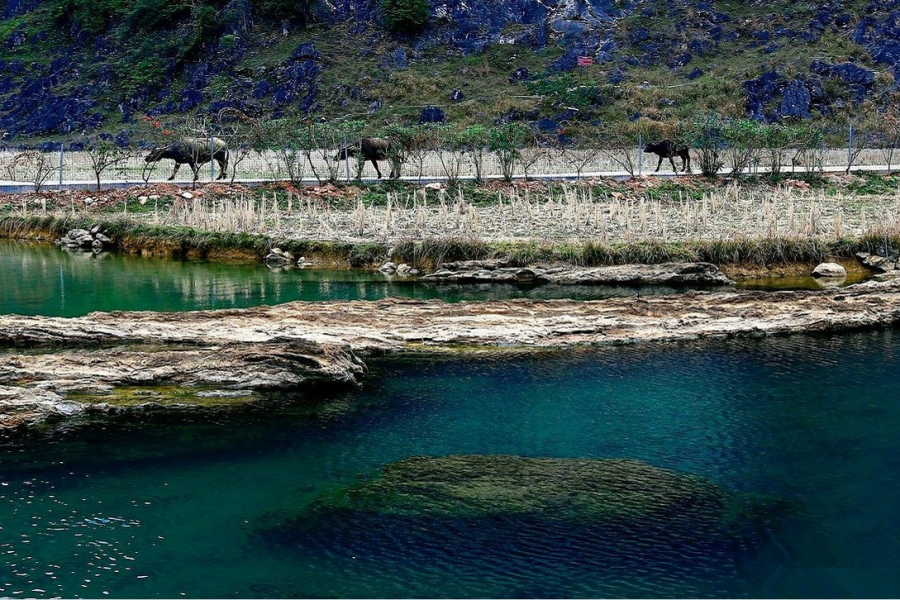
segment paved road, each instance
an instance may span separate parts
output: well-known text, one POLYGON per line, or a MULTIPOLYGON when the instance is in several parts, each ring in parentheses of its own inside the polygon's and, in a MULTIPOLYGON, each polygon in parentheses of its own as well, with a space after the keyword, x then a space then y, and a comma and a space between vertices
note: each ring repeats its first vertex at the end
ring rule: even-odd
MULTIPOLYGON (((43 187, 44 191, 76 190, 91 190, 96 188, 96 181, 81 180, 83 181, 64 181, 61 187, 58 182, 45 183, 43 187)), ((33 191, 34 186, 26 182, 0 180, 0 193, 21 193, 33 191)), ((596 178, 616 179, 621 180, 631 178, 626 171, 586 172, 581 174, 581 179, 596 178)), ((102 189, 122 188, 143 185, 143 180, 101 180, 102 189)), ((530 180, 560 180, 573 181, 579 178, 576 173, 561 173, 557 174, 531 175, 530 180)), ((888 173, 887 165, 868 165, 866 166, 854 166, 850 171, 859 172, 888 173)), ((428 183, 445 181, 445 177, 427 177, 403 176, 401 181, 428 183)), ((192 183, 190 179, 178 179, 172 182, 162 179, 152 179, 149 184, 171 183, 189 188, 192 183)), ((236 179, 235 183, 250 186, 271 183, 272 179, 236 179)), ((645 176, 664 178, 671 178, 676 175, 671 172, 650 173, 644 173, 645 176)), ((844 173, 846 166, 830 166, 823 169, 827 173, 844 173)), ((318 185, 319 181, 313 178, 306 178, 303 182, 308 185, 318 185)), ((730 175, 730 169, 722 169, 719 175, 726 176, 730 175)), ((502 176, 486 176, 487 180, 501 180, 502 176)), ((378 180, 374 178, 364 177, 362 181, 371 183, 378 180)), ((200 178, 198 185, 209 183, 208 179, 200 178)), ((792 173, 802 173, 806 170, 798 167, 792 173)), ((759 174, 765 173, 766 169, 759 169, 754 173, 759 174)), ((472 180, 474 177, 459 177, 460 180, 472 180)), ((521 180, 522 176, 516 176, 515 180, 521 180)))

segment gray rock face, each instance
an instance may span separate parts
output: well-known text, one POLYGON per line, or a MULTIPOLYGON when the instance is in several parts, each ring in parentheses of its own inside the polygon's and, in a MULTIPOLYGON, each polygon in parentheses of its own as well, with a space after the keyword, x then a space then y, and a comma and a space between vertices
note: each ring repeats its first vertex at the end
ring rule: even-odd
POLYGON ((864 266, 883 273, 887 273, 898 270, 898 262, 896 258, 881 256, 876 254, 862 253, 857 253, 857 258, 861 261, 864 266))
POLYGON ((22 387, 8 386, 0 386, 0 430, 7 428, 14 428, 26 424, 42 420, 54 414, 63 414, 67 416, 80 413, 81 405, 64 401, 62 397, 52 391, 43 389, 26 389, 22 387))
MULTIPOLYGON (((134 407, 147 401, 166 402, 165 388, 178 387, 184 392, 197 389, 197 397, 252 397, 261 392, 299 389, 320 383, 353 385, 365 374, 366 367, 347 346, 294 341, 290 343, 244 344, 194 348, 183 348, 171 346, 106 349, 80 349, 36 355, 18 355, 0 365, 0 383, 10 384, 0 388, 0 429, 41 422, 51 416, 74 417, 99 407, 98 398, 108 408, 134 407), (219 388, 214 394, 207 391, 209 387, 219 388), (128 388, 127 394, 117 393, 122 388, 128 388), (134 388, 143 388, 148 394, 142 394, 134 388), (145 398, 139 403, 134 402, 135 397, 145 398)), ((190 394, 181 393, 177 398, 179 405, 191 405, 190 394)))
POLYGON ((812 273, 812 277, 823 278, 846 278, 847 274, 846 270, 842 265, 831 262, 826 263, 822 263, 816 266, 812 273))
POLYGON ((592 285, 628 284, 649 285, 655 284, 680 285, 703 285, 714 286, 735 284, 710 263, 668 263, 657 265, 625 265, 589 268, 581 268, 568 265, 535 265, 525 268, 509 266, 508 261, 496 260, 464 261, 444 264, 441 269, 422 278, 424 280, 462 283, 467 282, 479 283, 492 282, 515 283, 547 283, 592 285))
POLYGON ((264 257, 264 261, 268 264, 283 264, 281 265, 291 264, 294 262, 294 258, 292 254, 279 248, 275 247, 264 257))

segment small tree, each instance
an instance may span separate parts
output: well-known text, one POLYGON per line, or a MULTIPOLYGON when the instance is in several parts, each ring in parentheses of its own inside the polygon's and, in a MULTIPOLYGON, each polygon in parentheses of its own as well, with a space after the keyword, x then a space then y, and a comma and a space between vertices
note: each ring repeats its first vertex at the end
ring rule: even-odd
POLYGON ((194 138, 197 142, 188 145, 187 149, 190 153, 195 168, 192 173, 192 189, 196 189, 199 178, 200 172, 203 167, 200 163, 201 158, 209 156, 210 182, 215 180, 214 171, 216 162, 213 158, 214 151, 213 144, 213 137, 214 123, 205 117, 186 117, 173 126, 174 134, 178 139, 194 138))
POLYGON ((788 147, 791 143, 792 136, 790 127, 775 123, 777 124, 760 124, 759 141, 762 151, 769 157, 770 173, 774 175, 779 174, 784 164, 785 154, 788 147))
POLYGON ((879 112, 874 129, 874 134, 878 145, 886 162, 888 171, 891 171, 896 149, 900 146, 900 110, 897 106, 900 101, 900 94, 894 93, 889 96, 887 105, 879 112))
POLYGON ((689 125, 688 134, 691 140, 690 146, 696 149, 699 155, 701 173, 708 177, 716 177, 723 164, 721 157, 725 142, 724 128, 726 124, 718 113, 711 111, 700 115, 689 125))
POLYGON ((386 127, 384 131, 384 137, 391 139, 391 145, 388 151, 388 159, 390 162, 392 171, 399 175, 402 163, 406 160, 411 149, 416 143, 416 128, 393 124, 386 127))
POLYGON ((549 156, 551 147, 536 134, 529 134, 523 147, 520 152, 520 161, 525 180, 529 181, 529 173, 531 169, 543 159, 549 156))
POLYGON ((228 144, 230 157, 231 173, 229 183, 234 183, 239 165, 249 157, 252 149, 261 152, 267 145, 268 131, 264 124, 269 122, 259 118, 254 118, 235 108, 224 108, 217 113, 216 120, 222 135, 228 144))
POLYGON ((488 131, 488 145, 489 151, 493 152, 498 159, 504 180, 508 182, 512 180, 515 169, 521 158, 521 150, 529 133, 529 128, 521 123, 508 122, 492 127, 488 131))
POLYGON ((867 144, 873 141, 871 133, 867 135, 864 131, 857 129, 852 120, 848 124, 848 163, 846 167, 845 173, 849 174, 851 168, 860 154, 867 144))
POLYGON ((386 26, 393 31, 398 32, 417 31, 421 29, 427 24, 429 16, 429 5, 428 0, 381 0, 380 5, 386 26))
POLYGON ((433 138, 434 150, 438 157, 441 164, 441 168, 449 187, 457 186, 466 154, 465 136, 460 132, 453 130, 450 126, 442 125, 437 131, 437 135, 433 138))
POLYGON ((726 148, 726 154, 730 158, 731 168, 731 176, 739 176, 749 167, 758 162, 762 145, 760 124, 752 119, 729 119, 724 124, 721 131, 726 148))
POLYGON ((792 167, 798 164, 802 164, 806 166, 807 172, 824 172, 824 158, 825 154, 824 133, 821 129, 809 123, 805 123, 794 127, 794 137, 795 143, 798 149, 792 160, 792 167))
POLYGON ((307 161, 307 155, 303 144, 297 131, 296 124, 287 119, 278 119, 269 122, 266 127, 264 143, 272 153, 272 161, 269 166, 275 178, 280 179, 285 175, 291 183, 296 184, 302 183, 307 161))
POLYGON ((40 192, 44 184, 50 177, 59 170, 58 162, 53 159, 56 157, 37 150, 25 150, 14 155, 10 160, 7 166, 8 175, 11 180, 15 180, 21 171, 22 176, 32 182, 35 187, 35 192, 40 192))
MULTIPOLYGON (((335 122, 318 124, 308 129, 314 136, 313 143, 318 145, 329 181, 336 181, 339 177, 341 168, 345 164, 333 158, 346 146, 360 144, 364 122, 357 120, 335 122)), ((361 158, 357 153, 357 166, 359 171, 361 158)), ((305 145, 301 144, 301 148, 305 145)))
POLYGON ((567 137, 573 140, 574 144, 566 145, 561 147, 563 157, 566 161, 576 172, 576 176, 579 181, 582 173, 587 166, 596 160, 603 151, 596 145, 597 133, 596 128, 584 123, 579 122, 567 124, 563 130, 567 137))
POLYGON ((626 124, 606 125, 599 128, 597 134, 599 139, 603 140, 604 144, 601 148, 601 152, 606 154, 607 158, 625 171, 633 178, 639 170, 635 151, 641 138, 649 140, 649 136, 645 136, 647 126, 637 123, 628 123, 626 124))
POLYGON ((100 137, 93 139, 87 139, 85 142, 85 150, 88 154, 91 164, 91 169, 95 176, 97 190, 101 190, 101 175, 108 169, 112 167, 122 167, 134 154, 133 150, 129 147, 120 147, 113 140, 108 137, 100 137))
POLYGON ((444 125, 431 123, 425 123, 411 128, 411 135, 407 146, 407 153, 411 162, 416 165, 416 171, 420 183, 424 173, 424 164, 426 159, 440 142, 442 129, 448 127, 444 125))
POLYGON ((487 152, 488 140, 488 129, 481 125, 472 125, 463 130, 459 135, 459 141, 460 147, 467 156, 475 172, 475 181, 480 184, 484 178, 484 159, 487 152))
MULTIPOLYGON (((171 142, 174 135, 171 129, 165 126, 159 118, 142 115, 141 120, 146 126, 145 135, 150 138, 153 147, 158 147, 166 145, 171 142)), ((159 164, 158 160, 153 162, 145 162, 142 168, 141 177, 146 185, 149 181, 159 164)))

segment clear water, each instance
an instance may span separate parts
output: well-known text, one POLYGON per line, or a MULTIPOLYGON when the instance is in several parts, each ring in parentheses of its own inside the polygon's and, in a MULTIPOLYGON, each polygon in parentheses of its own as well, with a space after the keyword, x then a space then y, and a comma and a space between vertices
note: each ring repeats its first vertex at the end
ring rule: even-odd
POLYGON ((0 271, 4 285, 0 286, 0 314, 60 316, 81 316, 93 311, 132 310, 178 311, 244 307, 279 304, 291 301, 354 300, 375 300, 395 296, 423 299, 439 298, 446 301, 567 298, 585 300, 624 296, 679 293, 687 290, 661 286, 611 286, 543 285, 532 287, 491 284, 436 284, 387 277, 377 272, 344 270, 270 269, 259 263, 241 264, 201 261, 184 261, 110 254, 95 255, 89 252, 68 252, 52 246, 0 240, 0 271))
POLYGON ((521 355, 463 360, 380 360, 361 390, 231 413, 154 415, 85 424, 47 438, 16 439, 0 446, 0 596, 154 597, 896 597, 900 588, 900 377, 900 339, 895 331, 834 336, 610 348, 581 353, 521 355), (258 534, 255 524, 266 511, 308 503, 320 494, 375 476, 383 465, 414 455, 446 455, 459 453, 638 459, 655 466, 704 476, 732 490, 765 493, 787 500, 793 508, 746 543, 689 551, 664 530, 627 544, 537 529, 461 531, 452 527, 424 527, 394 538, 369 519, 346 523, 341 535, 312 537, 288 543, 258 534))

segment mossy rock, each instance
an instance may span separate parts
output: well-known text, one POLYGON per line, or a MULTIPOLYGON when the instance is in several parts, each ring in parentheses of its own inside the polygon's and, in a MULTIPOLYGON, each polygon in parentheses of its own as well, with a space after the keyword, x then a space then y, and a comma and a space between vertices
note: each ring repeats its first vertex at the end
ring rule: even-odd
POLYGON ((733 492, 706 479, 650 466, 640 461, 532 458, 500 455, 459 455, 443 457, 414 457, 386 466, 380 478, 322 495, 301 509, 268 512, 256 522, 255 533, 264 537, 291 541, 330 536, 330 543, 343 537, 356 543, 363 536, 415 536, 411 532, 437 530, 452 522, 457 535, 461 529, 476 532, 488 524, 492 530, 546 532, 549 537, 570 536, 573 530, 592 538, 638 539, 649 534, 675 539, 708 541, 741 538, 759 531, 785 508, 787 504, 757 495, 733 492))

